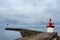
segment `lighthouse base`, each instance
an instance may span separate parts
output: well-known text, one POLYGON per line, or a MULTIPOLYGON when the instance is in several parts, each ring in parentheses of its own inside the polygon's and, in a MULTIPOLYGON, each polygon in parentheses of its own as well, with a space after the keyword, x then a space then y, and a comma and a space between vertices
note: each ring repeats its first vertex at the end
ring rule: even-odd
POLYGON ((47 32, 49 33, 53 33, 53 31, 54 33, 53 28, 47 28, 47 32))

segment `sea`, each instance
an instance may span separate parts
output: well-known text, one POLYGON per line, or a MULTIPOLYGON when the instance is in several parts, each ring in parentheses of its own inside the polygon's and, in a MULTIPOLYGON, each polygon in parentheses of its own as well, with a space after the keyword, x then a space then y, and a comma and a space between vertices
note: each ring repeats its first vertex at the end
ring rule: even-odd
MULTIPOLYGON (((23 38, 22 37, 20 33, 20 32, 15 31, 11 31, 5 30, 4 29, 8 27, 5 25, 1 25, 0 28, 0 40, 14 40, 19 38, 23 38)), ((8 28, 21 28, 33 30, 46 32, 46 25, 9 25, 8 28)), ((54 32, 57 32, 60 37, 60 25, 55 25, 54 30, 54 32)))

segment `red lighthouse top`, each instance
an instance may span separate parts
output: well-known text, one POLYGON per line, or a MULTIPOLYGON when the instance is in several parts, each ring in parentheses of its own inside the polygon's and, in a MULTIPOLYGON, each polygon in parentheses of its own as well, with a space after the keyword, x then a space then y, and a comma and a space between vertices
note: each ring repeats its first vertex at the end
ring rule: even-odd
POLYGON ((50 28, 54 28, 51 18, 50 17, 49 22, 47 28, 50 27, 50 28))

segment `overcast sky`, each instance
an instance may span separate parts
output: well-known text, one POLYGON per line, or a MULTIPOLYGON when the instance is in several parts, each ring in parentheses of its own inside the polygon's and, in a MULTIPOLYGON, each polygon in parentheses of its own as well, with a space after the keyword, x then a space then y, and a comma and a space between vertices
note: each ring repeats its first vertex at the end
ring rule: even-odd
POLYGON ((18 24, 16 23, 21 24, 34 24, 45 23, 43 22, 48 23, 48 19, 51 18, 52 18, 53 22, 58 23, 60 23, 60 0, 0 0, 0 24, 8 24, 6 23, 14 24, 18 24))

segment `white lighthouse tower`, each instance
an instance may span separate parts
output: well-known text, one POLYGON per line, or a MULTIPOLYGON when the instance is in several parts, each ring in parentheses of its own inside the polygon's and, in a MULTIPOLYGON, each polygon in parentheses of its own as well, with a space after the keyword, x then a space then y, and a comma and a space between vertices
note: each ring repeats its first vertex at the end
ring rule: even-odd
POLYGON ((49 22, 47 28, 47 33, 53 33, 54 32, 54 28, 53 24, 51 20, 51 19, 50 17, 49 22))

